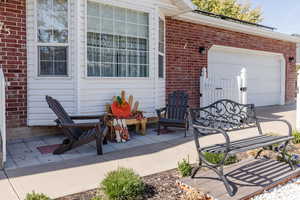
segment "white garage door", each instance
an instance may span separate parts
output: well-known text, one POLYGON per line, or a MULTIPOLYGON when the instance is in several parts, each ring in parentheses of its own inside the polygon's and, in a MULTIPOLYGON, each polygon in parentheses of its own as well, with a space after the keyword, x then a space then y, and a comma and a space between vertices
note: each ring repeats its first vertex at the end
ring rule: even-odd
POLYGON ((223 79, 227 79, 235 77, 239 74, 242 68, 246 68, 247 72, 248 88, 248 103, 253 103, 257 106, 276 105, 284 103, 283 97, 284 91, 284 74, 282 66, 282 56, 280 55, 265 52, 251 51, 251 50, 232 48, 228 47, 214 46, 209 50, 208 61, 208 75, 211 73, 215 74, 217 78, 223 79))

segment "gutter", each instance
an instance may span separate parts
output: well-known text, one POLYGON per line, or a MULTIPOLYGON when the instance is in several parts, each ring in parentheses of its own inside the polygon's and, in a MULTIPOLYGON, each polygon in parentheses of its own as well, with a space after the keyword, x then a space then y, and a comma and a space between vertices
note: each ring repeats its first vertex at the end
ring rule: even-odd
POLYGON ((300 37, 298 37, 282 33, 256 27, 230 21, 227 21, 222 19, 204 15, 197 13, 196 14, 194 10, 192 10, 176 15, 172 17, 180 20, 198 24, 200 24, 232 31, 237 32, 268 38, 274 39, 291 42, 296 43, 300 43, 300 37))

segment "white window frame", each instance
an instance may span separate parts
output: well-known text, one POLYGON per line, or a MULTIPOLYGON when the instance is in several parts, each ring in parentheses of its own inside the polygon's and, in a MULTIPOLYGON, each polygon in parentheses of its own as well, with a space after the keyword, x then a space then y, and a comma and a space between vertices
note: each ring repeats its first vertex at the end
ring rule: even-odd
POLYGON ((70 61, 70 43, 69 45, 70 37, 70 8, 71 10, 70 1, 72 0, 67 0, 68 8, 67 24, 68 26, 68 35, 67 42, 65 43, 45 43, 39 42, 38 35, 38 4, 37 0, 35 0, 34 3, 34 19, 35 17, 34 23, 35 45, 36 59, 35 57, 36 62, 35 73, 35 79, 69 79, 71 78, 70 61), (65 75, 40 75, 40 60, 39 47, 67 47, 67 68, 66 70, 67 74, 65 75))
POLYGON ((158 58, 156 59, 160 59, 159 58, 159 56, 163 56, 164 60, 163 58, 163 77, 160 77, 159 74, 159 60, 158 61, 158 77, 160 80, 165 79, 166 75, 166 26, 165 15, 164 17, 161 13, 158 19, 158 36, 157 41, 158 39, 158 58), (160 52, 159 47, 159 42, 160 44, 159 37, 159 27, 160 29, 159 23, 161 19, 164 23, 164 53, 160 52))
POLYGON ((153 50, 155 38, 153 38, 154 33, 155 33, 153 29, 154 25, 154 21, 155 11, 154 13, 155 8, 146 6, 141 4, 134 4, 130 3, 120 0, 85 0, 85 45, 84 49, 85 51, 84 72, 84 79, 91 80, 153 80, 155 75, 155 71, 153 70, 155 67, 155 61, 154 63, 153 58, 155 55, 155 51, 153 50), (135 10, 140 12, 144 12, 148 14, 149 18, 148 32, 149 36, 149 58, 148 56, 149 62, 148 77, 98 77, 88 76, 87 63, 88 63, 87 46, 87 29, 88 31, 87 24, 88 17, 87 14, 87 5, 88 1, 118 7, 135 10))

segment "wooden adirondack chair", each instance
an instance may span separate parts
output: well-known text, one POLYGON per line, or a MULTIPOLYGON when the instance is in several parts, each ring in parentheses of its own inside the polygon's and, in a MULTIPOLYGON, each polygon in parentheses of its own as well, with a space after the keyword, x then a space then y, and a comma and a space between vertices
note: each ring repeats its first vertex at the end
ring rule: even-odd
POLYGON ((46 96, 46 100, 49 106, 58 118, 54 121, 58 124, 56 125, 61 128, 66 138, 62 143, 52 154, 61 154, 67 151, 75 148, 84 144, 90 143, 91 141, 96 140, 97 154, 102 155, 103 153, 102 146, 107 130, 107 128, 103 126, 103 121, 104 115, 90 116, 69 116, 58 100, 55 99, 49 96, 46 96), (74 123, 73 119, 74 120, 88 120, 91 119, 99 119, 99 122, 95 123, 74 123))
POLYGON ((165 129, 168 127, 178 127, 185 128, 185 138, 187 133, 188 127, 188 94, 182 91, 176 91, 174 92, 168 96, 168 101, 166 107, 161 109, 156 110, 159 119, 158 120, 158 136, 160 133, 161 127, 162 125, 165 129))

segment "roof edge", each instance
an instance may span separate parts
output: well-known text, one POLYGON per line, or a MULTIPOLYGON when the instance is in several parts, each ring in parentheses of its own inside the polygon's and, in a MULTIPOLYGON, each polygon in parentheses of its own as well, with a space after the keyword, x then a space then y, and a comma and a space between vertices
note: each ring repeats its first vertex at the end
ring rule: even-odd
POLYGON ((253 35, 280 40, 287 41, 295 43, 300 43, 300 37, 298 37, 282 33, 269 30, 256 27, 229 21, 223 20, 218 18, 214 18, 209 16, 202 15, 198 13, 191 12, 185 13, 179 15, 173 18, 180 20, 196 23, 205 25, 234 31, 248 34, 253 35))

